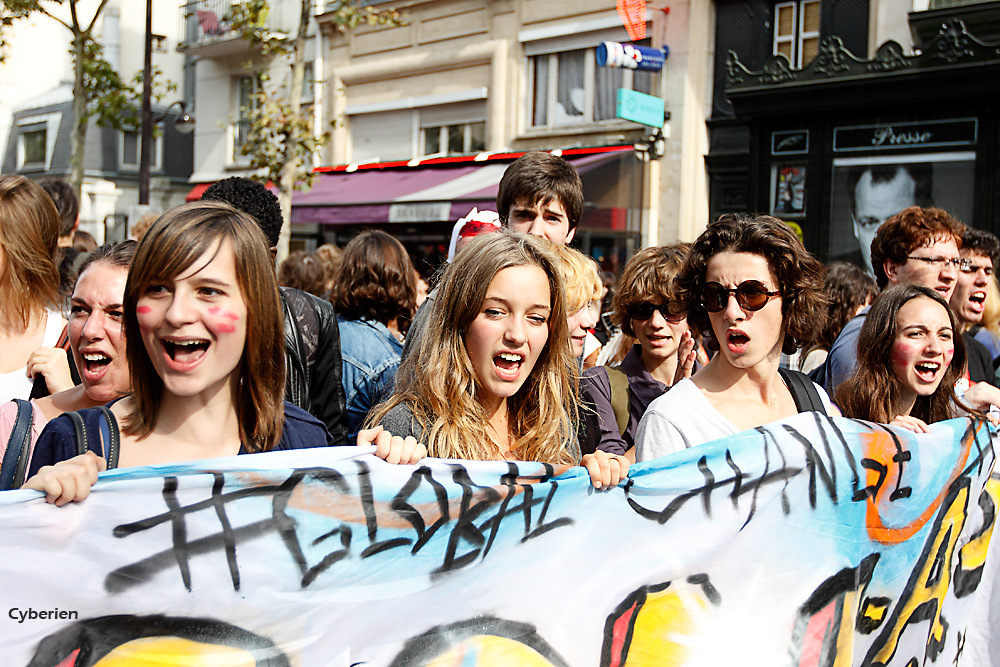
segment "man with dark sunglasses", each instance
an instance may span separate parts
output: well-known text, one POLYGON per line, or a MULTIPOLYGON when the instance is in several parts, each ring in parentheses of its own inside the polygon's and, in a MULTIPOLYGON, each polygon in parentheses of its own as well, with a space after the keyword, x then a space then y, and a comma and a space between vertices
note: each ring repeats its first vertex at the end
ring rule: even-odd
MULTIPOLYGON (((871 244, 871 259, 878 286, 883 290, 892 285, 901 284, 921 285, 937 291, 947 301, 951 298, 958 281, 962 259, 959 252, 966 229, 962 223, 941 209, 912 206, 889 218, 879 227, 871 244)), ((849 321, 835 341, 824 365, 819 367, 813 377, 834 397, 837 388, 854 370, 857 360, 857 341, 868 311, 866 307, 859 315, 849 321)), ((977 368, 973 382, 988 380, 977 368)))

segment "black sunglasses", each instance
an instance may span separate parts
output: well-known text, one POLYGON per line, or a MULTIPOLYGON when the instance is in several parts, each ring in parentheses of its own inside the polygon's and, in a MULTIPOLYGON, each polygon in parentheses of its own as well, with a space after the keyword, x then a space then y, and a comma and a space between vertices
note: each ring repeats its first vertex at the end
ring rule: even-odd
POLYGON ((668 305, 663 304, 643 303, 638 303, 629 307, 627 311, 630 319, 645 321, 651 318, 654 312, 659 312, 663 319, 671 323, 676 324, 685 319, 686 315, 682 313, 678 314, 672 313, 668 305))
POLYGON ((747 280, 735 288, 726 288, 718 282, 707 282, 702 289, 702 302, 707 311, 713 313, 721 311, 727 306, 730 294, 735 294, 737 302, 741 308, 747 311, 757 311, 763 308, 771 297, 780 296, 780 291, 768 291, 764 284, 755 280, 747 280))

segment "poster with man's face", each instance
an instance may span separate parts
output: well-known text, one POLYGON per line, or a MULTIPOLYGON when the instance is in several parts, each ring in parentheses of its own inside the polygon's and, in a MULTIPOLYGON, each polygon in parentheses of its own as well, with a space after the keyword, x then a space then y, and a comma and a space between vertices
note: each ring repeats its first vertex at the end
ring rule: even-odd
POLYGON ((829 246, 830 261, 850 261, 873 273, 870 260, 870 245, 877 229, 885 220, 908 206, 935 206, 945 210, 962 222, 972 225, 975 159, 973 151, 909 156, 887 156, 836 158, 833 162, 832 207, 829 246))

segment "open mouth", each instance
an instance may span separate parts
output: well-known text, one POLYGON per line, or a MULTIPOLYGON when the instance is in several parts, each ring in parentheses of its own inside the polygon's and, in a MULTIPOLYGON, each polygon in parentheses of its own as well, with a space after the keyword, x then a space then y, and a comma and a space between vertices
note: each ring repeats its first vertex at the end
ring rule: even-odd
POLYGON ((503 378, 516 378, 524 361, 524 356, 516 353, 502 352, 494 356, 493 362, 499 376, 503 378))
POLYGON ((103 371, 113 360, 109 357, 101 353, 86 353, 81 355, 85 365, 85 369, 88 373, 97 374, 103 371))
POLYGON ((923 380, 928 382, 933 381, 941 368, 941 364, 937 362, 923 362, 915 364, 914 369, 918 377, 923 380))
POLYGON ((749 343, 749 337, 745 334, 741 332, 733 332, 728 335, 727 341, 731 347, 743 347, 749 343))
POLYGON ((164 349, 169 357, 177 363, 186 364, 192 363, 200 359, 208 349, 210 345, 209 341, 203 340, 196 340, 174 341, 163 339, 163 345, 164 349))
POLYGON ((976 291, 970 295, 969 302, 973 304, 976 309, 983 309, 986 296, 985 291, 976 291))

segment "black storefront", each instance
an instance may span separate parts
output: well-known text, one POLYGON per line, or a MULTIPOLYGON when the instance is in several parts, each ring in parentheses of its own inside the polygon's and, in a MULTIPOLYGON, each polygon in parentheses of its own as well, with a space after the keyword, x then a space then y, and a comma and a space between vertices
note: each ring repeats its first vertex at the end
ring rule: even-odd
POLYGON ((708 157, 712 215, 743 210, 772 213, 798 227, 806 245, 824 259, 861 260, 859 239, 869 241, 879 220, 910 204, 941 206, 970 226, 1000 232, 1000 161, 1000 44, 975 37, 960 19, 936 17, 936 30, 926 35, 916 55, 907 55, 897 42, 882 43, 870 60, 855 57, 837 34, 824 36, 815 60, 800 69, 791 69, 783 56, 768 57, 760 69, 750 70, 736 52, 727 53, 724 68, 725 94, 733 114, 710 121, 712 151, 708 157))

